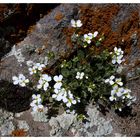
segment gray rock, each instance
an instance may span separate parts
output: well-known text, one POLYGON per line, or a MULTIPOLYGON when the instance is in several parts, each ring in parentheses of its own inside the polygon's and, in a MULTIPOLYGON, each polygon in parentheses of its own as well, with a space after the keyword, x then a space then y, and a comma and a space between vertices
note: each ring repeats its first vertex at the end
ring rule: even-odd
POLYGON ((23 130, 27 131, 29 130, 29 126, 27 122, 23 120, 19 120, 18 123, 18 128, 21 129, 25 129, 23 130))
POLYGON ((50 132, 50 136, 54 136, 52 135, 57 136, 61 136, 66 133, 72 124, 74 123, 76 119, 76 115, 72 114, 68 114, 64 113, 63 114, 56 117, 57 118, 52 117, 49 122, 49 124, 52 128, 50 132))
POLYGON ((54 60, 50 63, 49 62, 49 66, 53 65, 60 57, 63 53, 70 51, 70 47, 66 44, 65 40, 66 40, 65 34, 63 32, 64 27, 68 27, 70 23, 71 17, 73 16, 74 10, 76 6, 77 5, 63 4, 56 8, 49 14, 39 21, 35 27, 34 31, 30 34, 21 42, 12 48, 11 52, 10 52, 2 58, 1 67, 0 79, 9 81, 10 82, 13 75, 17 75, 18 73, 22 73, 29 76, 28 71, 28 69, 26 65, 26 61, 31 60, 34 62, 39 62, 39 59, 41 59, 45 57, 48 51, 53 52, 54 52, 55 56, 54 60), (64 17, 58 21, 54 18, 57 14, 58 12, 63 13, 61 14, 65 16, 64 17), (45 46, 44 49, 40 55, 35 51, 38 49, 42 49, 42 46, 45 46))
POLYGON ((41 122, 48 122, 48 117, 47 113, 48 109, 47 108, 43 108, 45 109, 41 112, 31 112, 31 114, 33 118, 34 121, 41 122))
POLYGON ((12 131, 16 130, 15 129, 14 125, 13 125, 12 121, 10 121, 5 123, 0 127, 1 129, 1 135, 3 136, 7 136, 11 135, 12 131))
MULTIPOLYGON (((31 60, 34 62, 39 62, 43 60, 44 60, 47 55, 48 52, 54 52, 55 56, 55 57, 52 61, 48 62, 48 67, 52 66, 63 54, 61 53, 70 52, 70 48, 68 44, 66 42, 66 37, 64 33, 63 32, 64 27, 68 27, 70 23, 71 18, 74 13, 74 9, 78 6, 69 4, 62 4, 54 9, 54 10, 43 18, 36 24, 35 28, 32 33, 27 36, 23 41, 16 45, 14 45, 10 52, 4 56, 1 60, 0 65, 0 85, 5 81, 9 83, 12 83, 12 78, 15 74, 16 76, 20 73, 23 73, 25 76, 30 78, 27 65, 26 66, 26 61, 31 60), (56 20, 55 17, 58 13, 58 12, 62 13, 63 17, 59 20, 56 20), (37 50, 41 48, 41 50, 43 45, 43 50, 41 54, 38 54, 37 50)), ((23 109, 16 101, 16 107, 17 105, 18 109, 13 109, 9 108, 10 104, 7 99, 7 97, 4 97, 3 101, 7 104, 8 108, 7 108, 3 106, 5 105, 0 103, 0 107, 1 106, 9 110, 10 109, 16 112, 18 112, 25 109, 23 109)), ((25 101, 27 102, 24 104, 24 108, 29 108, 29 99, 22 97, 24 102, 25 101)), ((3 89, 0 93, 9 90, 7 86, 4 86, 7 84, 2 84, 3 88, 3 89)), ((16 86, 13 86, 12 91, 13 89, 13 93, 17 93, 14 90, 16 86)), ((12 98, 12 99, 17 98, 11 94, 12 98)), ((29 95, 31 94, 27 93, 25 93, 29 95)))

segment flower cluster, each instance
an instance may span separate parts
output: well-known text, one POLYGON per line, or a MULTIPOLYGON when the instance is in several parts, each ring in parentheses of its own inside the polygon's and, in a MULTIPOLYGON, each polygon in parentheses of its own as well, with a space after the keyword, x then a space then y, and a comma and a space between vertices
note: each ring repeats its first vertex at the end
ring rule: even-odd
POLYGON ((12 77, 13 81, 13 84, 16 85, 20 85, 21 87, 25 87, 28 82, 29 84, 29 79, 25 79, 27 78, 22 74, 18 74, 20 75, 18 77, 14 76, 12 77))
POLYGON ((76 79, 83 79, 84 75, 85 75, 84 72, 79 73, 81 72, 77 72, 76 79))
POLYGON ((76 20, 72 19, 71 22, 71 26, 75 28, 83 26, 82 25, 81 20, 76 20))
POLYGON ((122 48, 118 48, 116 47, 115 46, 114 51, 112 58, 112 64, 117 64, 115 63, 121 64, 123 60, 122 57, 123 59, 123 54, 124 52, 120 49, 122 48))
POLYGON ((105 83, 109 83, 111 85, 117 85, 122 86, 123 84, 122 80, 121 82, 122 79, 120 78, 116 78, 115 80, 115 76, 111 76, 111 77, 105 80, 105 83))
MULTIPOLYGON (((66 89, 62 88, 63 89, 54 90, 55 94, 52 95, 52 98, 54 98, 58 101, 63 101, 63 103, 65 103, 67 107, 71 107, 72 104, 76 104, 77 102, 75 98, 74 99, 73 95, 70 90, 66 91, 66 89)), ((79 99, 78 102, 80 101, 79 99)))
POLYGON ((37 85, 37 89, 39 89, 43 88, 45 92, 46 90, 47 92, 47 90, 49 86, 49 82, 53 79, 48 75, 46 74, 42 74, 38 82, 40 83, 37 85))
POLYGON ((36 63, 35 64, 33 63, 28 64, 27 62, 28 65, 33 66, 29 68, 29 71, 30 75, 36 74, 38 72, 36 71, 40 71, 46 66, 44 64, 36 63))
MULTIPOLYGON (((83 103, 93 101, 97 101, 94 99, 103 99, 107 97, 106 94, 110 85, 111 89, 111 92, 108 99, 107 103, 115 106, 115 109, 121 110, 125 105, 129 106, 135 101, 135 97, 131 95, 131 90, 125 88, 121 78, 116 77, 113 75, 119 75, 124 67, 117 65, 122 63, 123 59, 123 51, 119 48, 115 47, 113 52, 109 53, 106 49, 99 54, 96 55, 94 47, 99 46, 104 38, 103 36, 98 35, 98 31, 91 33, 83 34, 85 35, 78 34, 79 28, 83 25, 81 21, 71 19, 71 26, 75 28, 75 32, 71 38, 73 42, 77 42, 75 46, 78 46, 76 52, 72 55, 72 59, 68 61, 64 60, 60 67, 57 68, 58 75, 52 76, 47 74, 43 71, 48 63, 48 57, 45 57, 45 61, 43 60, 39 63, 35 63, 32 61, 27 61, 28 68, 29 74, 34 76, 34 81, 28 86, 33 85, 33 89, 37 90, 38 94, 32 94, 32 101, 29 105, 32 107, 33 113, 39 112, 41 113, 45 111, 45 106, 41 105, 47 101, 51 102, 53 98, 56 101, 62 102, 66 109, 66 113, 75 113, 74 105, 81 101, 83 103), (89 44, 91 47, 93 43, 93 47, 87 49, 83 49, 82 47, 86 48, 89 44), (103 81, 102 77, 110 77, 104 80, 103 81), (109 61, 111 57, 113 60, 109 61), (37 84, 34 86, 33 84, 37 84)), ((19 74, 19 77, 13 76, 13 81, 14 85, 19 85, 25 87, 29 83, 29 79, 26 79, 23 74, 19 74)), ((49 59, 54 56, 49 52, 49 59)))
MULTIPOLYGON (((123 82, 121 80, 123 79, 119 78, 115 78, 115 76, 111 76, 111 77, 105 80, 105 83, 108 83, 112 86, 111 95, 109 98, 109 99, 111 102, 114 101, 116 102, 121 101, 122 103, 126 103, 128 107, 129 106, 133 103, 132 102, 136 101, 135 100, 135 97, 130 95, 131 94, 131 90, 130 90, 126 88, 122 87, 123 86, 123 82)), ((121 111, 122 109, 120 105, 117 109, 118 109, 121 111)))
POLYGON ((32 103, 31 101, 30 105, 32 108, 33 112, 40 111, 42 111, 44 107, 43 106, 41 103, 42 103, 41 95, 39 94, 37 95, 33 94, 32 97, 32 103))

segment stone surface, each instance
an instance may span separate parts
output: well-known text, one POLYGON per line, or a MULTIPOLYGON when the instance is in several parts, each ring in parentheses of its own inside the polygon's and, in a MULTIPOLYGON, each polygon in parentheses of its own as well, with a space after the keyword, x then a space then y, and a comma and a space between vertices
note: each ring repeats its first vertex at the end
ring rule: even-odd
POLYGON ((28 131, 29 130, 29 126, 26 121, 22 120, 19 120, 18 123, 18 129, 25 129, 23 130, 28 131))
MULTIPOLYGON (((135 69, 140 67, 140 46, 139 37, 140 33, 139 24, 139 14, 140 8, 139 4, 116 4, 118 5, 108 4, 101 5, 95 4, 87 4, 87 11, 80 7, 84 6, 86 5, 77 4, 79 5, 71 4, 61 4, 50 13, 40 20, 36 25, 33 31, 21 42, 14 46, 10 52, 3 57, 0 63, 0 87, 1 85, 0 93, 4 93, 7 90, 6 95, 10 95, 10 98, 7 97, 1 98, 0 106, 4 107, 6 109, 12 109, 12 111, 19 112, 25 110, 29 108, 30 99, 31 95, 30 90, 26 89, 24 90, 19 87, 13 86, 11 80, 13 75, 17 75, 18 73, 22 73, 28 76, 28 70, 26 65, 26 61, 31 60, 35 62, 39 62, 43 60, 49 51, 53 51, 56 57, 51 61, 49 63, 48 67, 53 66, 61 56, 72 51, 69 45, 66 41, 67 36, 66 35, 63 31, 64 28, 69 26, 70 20, 78 15, 81 19, 86 25, 82 27, 83 33, 87 32, 91 32, 97 30, 101 33, 105 34, 106 39, 102 44, 110 49, 111 49, 115 46, 121 47, 125 52, 125 56, 126 62, 122 65, 124 68, 122 73, 127 77, 127 87, 132 89, 132 94, 136 95, 137 99, 136 104, 133 108, 132 115, 127 109, 124 117, 120 112, 119 116, 110 110, 107 116, 101 115, 97 109, 88 107, 87 111, 88 117, 88 123, 83 123, 76 120, 76 116, 72 114, 64 114, 53 117, 49 120, 44 121, 43 116, 43 121, 41 123, 40 119, 33 119, 30 109, 25 114, 21 115, 21 120, 26 120, 30 127, 29 134, 31 136, 100 136, 135 136, 140 134, 139 128, 140 124, 140 106, 140 99, 139 95, 140 89, 140 82, 139 78, 135 80, 128 79, 136 76, 135 69), (93 25, 90 23, 94 20, 93 25), (44 50, 41 46, 45 46, 44 50), (18 104, 18 108, 14 107, 18 104), (8 89, 6 85, 9 85, 8 89), (6 107, 3 105, 6 104, 6 107), (49 121, 49 124, 46 122, 49 121)), ((0 122, 2 125, 3 130, 8 127, 13 129, 12 123, 9 123, 9 127, 5 118, 10 116, 6 114, 2 115, 0 122)), ((2 131, 3 135, 7 135, 12 131, 6 129, 6 131, 2 131)), ((67 30, 67 35, 70 33, 67 30)), ((8 118, 9 122, 12 121, 8 118)), ((6 42, 3 43, 5 46, 6 42)))
MULTIPOLYGON (((26 61, 31 60, 34 62, 39 62, 43 59, 44 59, 47 54, 49 51, 54 52, 55 56, 55 57, 50 63, 49 61, 49 66, 53 65, 65 52, 70 50, 70 47, 66 44, 65 39, 66 41, 65 36, 63 32, 62 33, 63 28, 68 26, 70 22, 72 16, 76 5, 68 5, 62 4, 56 8, 49 14, 40 20, 36 25, 34 31, 30 34, 21 42, 13 47, 12 50, 1 59, 0 68, 0 79, 3 84, 3 80, 12 83, 12 76, 17 75, 22 72, 27 78, 29 75, 28 68, 26 64, 26 61), (55 19, 55 15, 56 16, 58 11, 62 13, 64 16, 63 18, 59 20, 59 21, 55 19), (41 54, 39 55, 36 51, 36 49, 43 47, 41 46, 45 46, 45 48, 41 54)), ((27 109, 29 106, 28 102, 30 100, 28 99, 27 98, 26 105, 23 106, 27 109)), ((10 104, 7 99, 7 97, 6 96, 4 100, 5 104, 9 104, 10 106, 10 104)), ((2 84, 3 86, 3 91, 7 90, 7 87, 2 84)), ((19 109, 20 107, 16 110, 15 108, 15 112, 20 111, 23 109, 19 109)), ((10 95, 14 94, 14 89, 13 87, 13 93, 10 95)), ((14 99, 15 96, 10 97, 14 99)), ((22 97, 24 103, 24 97, 22 97)), ((7 107, 11 110, 13 109, 11 108, 7 107)), ((4 104, 1 105, 3 108, 4 104)), ((28 95, 30 96, 29 92, 28 95)))

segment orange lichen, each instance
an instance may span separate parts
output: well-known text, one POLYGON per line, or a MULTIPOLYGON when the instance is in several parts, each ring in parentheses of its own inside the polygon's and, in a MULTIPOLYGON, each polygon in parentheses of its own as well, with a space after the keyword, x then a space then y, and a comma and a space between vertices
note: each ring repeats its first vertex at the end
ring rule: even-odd
POLYGON ((55 20, 60 21, 64 16, 61 12, 57 12, 57 14, 55 16, 55 20))
POLYGON ((27 136, 27 131, 26 131, 23 129, 19 129, 12 131, 12 132, 11 136, 15 136, 20 137, 27 136))
MULTIPOLYGON (((110 51, 112 51, 115 46, 120 47, 125 51, 125 54, 130 54, 131 52, 131 47, 133 42, 132 39, 132 35, 136 32, 138 37, 140 37, 139 20, 139 13, 135 10, 131 12, 128 18, 118 25, 117 30, 113 31, 112 28, 112 22, 116 17, 116 16, 120 10, 120 6, 117 4, 109 4, 104 6, 100 5, 95 5, 94 7, 91 5, 82 5, 80 8, 80 15, 79 19, 82 21, 83 25, 80 30, 79 34, 83 35, 84 34, 91 32, 93 32, 98 31, 99 33, 98 37, 101 37, 103 34, 105 38, 104 40, 101 44, 101 46, 96 49, 96 51, 97 53, 107 48, 110 51)), ((72 44, 70 38, 74 31, 72 28, 67 28, 69 29, 65 29, 64 32, 66 35, 67 36, 66 41, 67 45, 72 44)), ((138 47, 140 47, 140 44, 138 44, 138 47)))

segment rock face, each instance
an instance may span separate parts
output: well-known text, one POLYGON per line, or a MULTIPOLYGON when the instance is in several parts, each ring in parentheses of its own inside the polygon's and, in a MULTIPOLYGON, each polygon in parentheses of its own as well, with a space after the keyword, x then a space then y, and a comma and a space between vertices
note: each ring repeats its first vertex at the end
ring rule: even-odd
MULTIPOLYGON (((131 136, 139 135, 140 131, 139 132, 140 120, 139 103, 140 99, 139 94, 140 90, 139 86, 140 82, 139 79, 135 81, 129 78, 136 76, 135 70, 140 66, 140 43, 139 39, 140 35, 140 4, 62 4, 54 9, 54 10, 44 17, 37 23, 32 31, 23 41, 12 47, 11 51, 7 53, 7 47, 10 48, 11 43, 1 40, 5 46, 4 51, 7 54, 1 59, 0 66, 0 86, 2 87, 0 90, 0 106, 8 110, 18 112, 25 110, 29 108, 29 102, 32 92, 28 89, 23 89, 19 87, 12 85, 12 76, 22 73, 30 78, 28 72, 28 68, 25 61, 31 60, 35 62, 39 62, 43 60, 48 52, 54 52, 55 58, 51 61, 49 61, 48 67, 55 65, 59 59, 67 54, 68 55, 74 50, 71 46, 70 38, 73 32, 73 30, 69 26, 71 18, 76 18, 81 19, 83 25, 81 29, 82 30, 81 34, 97 31, 105 36, 105 39, 102 44, 97 50, 97 54, 101 50, 106 48, 111 51, 115 46, 120 47, 125 51, 125 62, 123 65, 124 69, 123 73, 127 78, 128 82, 127 84, 128 88, 132 89, 132 93, 136 95, 137 99, 136 105, 134 108, 134 114, 129 114, 127 119, 119 117, 110 112, 109 118, 112 118, 114 125, 120 127, 123 134, 127 134, 131 136), (135 119, 131 122, 133 115, 135 119), (5 94, 5 96, 1 95, 5 94)), ((53 129, 50 135, 54 135, 58 136, 67 135, 65 129, 70 133, 74 136, 102 136, 109 135, 113 136, 114 126, 108 121, 102 117, 98 117, 98 112, 95 108, 95 110, 88 110, 90 123, 84 124, 77 123, 78 128, 75 130, 76 126, 73 128, 71 128, 72 123, 75 119, 75 116, 67 116, 63 115, 56 118, 52 118, 49 122, 53 129), (69 118, 70 121, 65 120, 64 118, 69 118), (93 117, 92 111, 96 112, 93 117), (63 125, 67 123, 67 126, 63 125), (61 125, 61 121, 63 122, 61 125), (69 132, 69 128, 71 131, 69 132)), ((119 135, 116 131, 115 136, 119 135)))
POLYGON ((0 54, 0 58, 5 54, 9 52, 11 47, 12 46, 6 46, 8 45, 3 43, 5 42, 5 43, 9 42, 11 45, 21 41, 25 38, 29 31, 30 33, 33 27, 31 26, 34 25, 38 20, 49 12, 50 12, 50 10, 54 8, 59 4, 0 4, 0 50, 1 50, 0 54))
MULTIPOLYGON (((21 42, 15 46, 13 46, 12 50, 1 59, 0 68, 0 80, 9 81, 11 84, 12 76, 22 73, 27 76, 29 76, 28 69, 27 64, 26 66, 26 61, 31 60, 35 62, 39 62, 43 60, 49 51, 54 52, 55 56, 54 60, 51 62, 49 62, 50 66, 54 64, 60 57, 64 55, 66 51, 69 52, 70 48, 66 43, 65 40, 65 36, 63 32, 62 33, 63 28, 68 26, 72 17, 74 13, 74 8, 76 8, 76 5, 67 5, 63 4, 61 5, 55 9, 49 14, 40 20, 35 27, 34 31, 30 34, 21 42), (43 47, 41 46, 45 46, 43 52, 38 52, 37 50, 41 49, 43 47), (59 20, 58 17, 59 15, 60 17, 59 20), (60 15, 60 12, 62 16, 61 17, 60 15)), ((10 104, 9 105, 11 104, 7 102, 7 97, 1 97, 1 100, 5 100, 5 104, 10 104)), ((26 102, 25 108, 27 107, 28 109, 29 105, 28 102, 27 104, 26 102)), ((3 91, 7 91, 6 87, 3 87, 3 91)), ((19 102, 15 102, 16 106, 19 102)), ((3 108, 4 104, 1 104, 3 108)), ((15 92, 13 91, 13 93, 17 93, 15 92)), ((13 98, 17 98, 15 97, 13 96, 13 98)), ((18 111, 21 109, 17 109, 18 111)), ((26 94, 30 95, 29 93, 26 94)))
MULTIPOLYGON (((82 33, 93 32, 97 29, 100 33, 105 35, 105 40, 99 50, 103 47, 107 47, 111 50, 115 46, 121 46, 126 53, 126 61, 129 66, 130 67, 126 66, 126 71, 131 71, 136 68, 134 67, 139 65, 139 50, 140 52, 139 45, 139 38, 138 40, 140 30, 139 27, 139 12, 140 6, 136 4, 128 5, 130 4, 107 4, 103 5, 95 4, 90 4, 86 5, 82 4, 77 5, 73 4, 62 4, 56 8, 46 16, 39 21, 34 28, 34 29, 23 41, 12 47, 11 51, 4 56, 1 60, 0 67, 0 79, 11 83, 12 76, 22 73, 29 77, 28 70, 26 65, 26 61, 31 60, 35 62, 39 62, 43 60, 48 52, 54 52, 55 56, 54 60, 49 63, 49 67, 56 63, 58 59, 65 55, 67 53, 68 56, 73 50, 67 40, 71 36, 72 32, 71 28, 68 28, 71 19, 75 17, 75 18, 79 18, 83 21, 82 33)), ((5 44, 5 49, 8 44, 8 41, 6 46, 5 44)))

